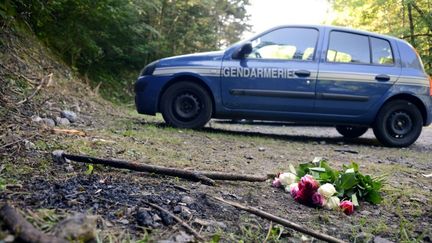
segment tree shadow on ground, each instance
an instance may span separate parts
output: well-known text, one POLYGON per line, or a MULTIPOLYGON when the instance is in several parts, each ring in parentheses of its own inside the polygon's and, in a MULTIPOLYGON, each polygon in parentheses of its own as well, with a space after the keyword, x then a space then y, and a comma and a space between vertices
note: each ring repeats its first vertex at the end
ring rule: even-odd
MULTIPOLYGON (((205 127, 200 129, 194 129, 194 131, 205 133, 240 136, 254 137, 265 138, 284 141, 287 142, 298 142, 307 144, 310 143, 316 143, 316 145, 323 143, 333 145, 352 145, 375 146, 381 146, 377 140, 373 138, 361 138, 351 139, 340 137, 311 136, 307 135, 281 134, 268 133, 253 131, 240 131, 227 128, 226 129, 210 127, 205 127)), ((277 123, 263 122, 254 122, 249 124, 257 125, 276 126, 281 126, 283 125, 287 127, 295 126, 296 127, 318 127, 315 125, 303 125, 287 123, 275 122, 277 123)), ((152 125, 161 128, 172 128, 172 127, 162 122, 140 121, 139 124, 144 125, 152 125)), ((230 122, 222 122, 226 124, 230 124, 230 122)))

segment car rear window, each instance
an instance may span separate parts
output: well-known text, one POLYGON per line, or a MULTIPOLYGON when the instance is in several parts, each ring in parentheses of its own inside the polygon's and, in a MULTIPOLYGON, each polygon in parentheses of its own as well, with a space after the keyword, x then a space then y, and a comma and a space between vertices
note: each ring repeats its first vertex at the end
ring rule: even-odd
POLYGON ((330 35, 329 47, 327 53, 327 62, 344 63, 364 64, 385 65, 394 65, 394 58, 390 42, 384 39, 358 34, 336 31, 332 31, 330 35))
POLYGON ((373 37, 371 37, 372 56, 373 60, 373 64, 384 65, 393 65, 394 63, 393 55, 390 43, 386 40, 373 37))

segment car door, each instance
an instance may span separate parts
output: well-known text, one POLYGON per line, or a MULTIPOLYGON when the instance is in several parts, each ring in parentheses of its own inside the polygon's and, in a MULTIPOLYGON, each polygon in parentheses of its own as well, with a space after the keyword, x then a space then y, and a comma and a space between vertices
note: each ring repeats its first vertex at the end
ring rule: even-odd
POLYGON ((230 109, 237 109, 259 111, 298 112, 310 112, 313 110, 315 95, 315 85, 317 74, 318 63, 315 58, 316 47, 319 39, 319 30, 314 28, 285 27, 270 31, 252 40, 253 52, 247 57, 240 60, 233 59, 230 55, 225 57, 222 65, 221 86, 221 94, 224 106, 230 109))
POLYGON ((325 41, 323 46, 328 46, 326 53, 323 57, 319 67, 320 71, 318 75, 316 92, 317 97, 316 108, 316 112, 318 113, 342 116, 359 116, 368 112, 371 107, 377 104, 383 96, 397 80, 401 72, 401 67, 395 62, 395 54, 398 54, 393 42, 384 38, 371 36, 365 34, 345 31, 333 30, 328 33, 327 44, 325 41))

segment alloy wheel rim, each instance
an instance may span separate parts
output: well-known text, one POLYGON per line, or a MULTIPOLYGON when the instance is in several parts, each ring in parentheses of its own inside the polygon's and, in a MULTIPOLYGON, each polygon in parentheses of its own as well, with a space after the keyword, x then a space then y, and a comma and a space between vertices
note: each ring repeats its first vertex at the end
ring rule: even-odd
POLYGON ((175 98, 174 105, 174 112, 177 117, 181 120, 185 121, 190 120, 194 118, 199 114, 201 107, 199 100, 196 96, 190 93, 182 93, 175 98))

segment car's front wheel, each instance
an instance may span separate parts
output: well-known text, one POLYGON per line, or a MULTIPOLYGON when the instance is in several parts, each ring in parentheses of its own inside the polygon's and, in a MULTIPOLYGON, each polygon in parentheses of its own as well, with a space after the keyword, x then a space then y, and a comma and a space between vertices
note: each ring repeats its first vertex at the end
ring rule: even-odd
POLYGON ((383 145, 393 147, 405 147, 414 143, 421 134, 423 123, 422 115, 416 105, 408 101, 402 100, 395 100, 384 105, 381 109, 374 123, 373 130, 376 137, 383 145))
POLYGON ((207 91, 200 85, 192 82, 182 81, 169 86, 162 96, 160 109, 166 123, 172 126, 182 128, 202 128, 210 120, 212 113, 212 101, 207 91))
POLYGON ((357 138, 361 136, 368 131, 368 127, 350 126, 336 126, 336 131, 337 129, 338 133, 347 138, 357 138))

